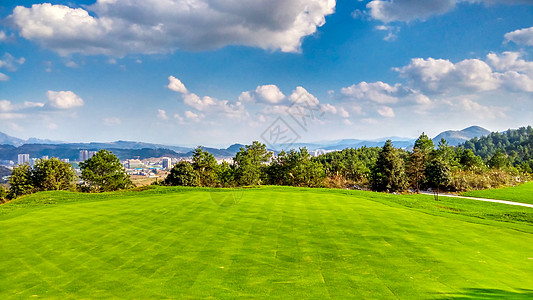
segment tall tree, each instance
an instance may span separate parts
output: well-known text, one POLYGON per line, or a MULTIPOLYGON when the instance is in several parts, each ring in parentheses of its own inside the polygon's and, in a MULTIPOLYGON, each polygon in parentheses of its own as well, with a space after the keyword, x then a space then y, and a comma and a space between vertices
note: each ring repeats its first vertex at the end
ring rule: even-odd
POLYGON ((133 187, 133 184, 130 179, 119 159, 111 152, 104 149, 99 151, 91 158, 79 164, 82 172, 81 177, 90 187, 98 191, 113 191, 133 187))
POLYGON ((8 198, 13 199, 22 195, 31 194, 34 190, 31 168, 29 164, 25 164, 19 165, 13 168, 12 173, 9 179, 10 191, 9 189, 8 198))
POLYGON ((420 186, 425 183, 425 173, 424 175, 425 168, 432 155, 434 151, 434 144, 432 140, 423 132, 415 142, 413 149, 413 151, 410 155, 408 160, 407 171, 409 177, 410 185, 414 187, 418 193, 420 191, 420 186))
POLYGON ((445 162, 438 158, 435 158, 429 162, 426 168, 425 173, 428 182, 430 186, 434 189, 435 195, 435 199, 438 200, 438 196, 441 188, 446 186, 450 183, 451 179, 449 166, 445 162))
POLYGON ((494 154, 488 161, 487 163, 491 168, 496 169, 501 169, 507 166, 508 166, 509 162, 505 154, 499 149, 494 153, 494 154))
POLYGON ((164 183, 167 185, 178 186, 199 186, 199 176, 197 171, 193 168, 189 162, 185 161, 181 161, 174 165, 169 174, 165 179, 164 183))
POLYGON ((40 191, 51 190, 66 190, 71 189, 74 185, 74 180, 76 175, 70 164, 53 157, 51 158, 38 160, 33 167, 32 178, 35 188, 40 191))
POLYGON ((392 192, 404 190, 406 186, 406 179, 403 160, 400 158, 398 150, 393 147, 391 141, 387 140, 381 150, 371 175, 371 186, 373 190, 380 191, 387 191, 392 192))
POLYGON ((251 145, 247 145, 238 152, 234 158, 235 170, 235 176, 238 183, 242 185, 256 185, 261 183, 261 179, 264 166, 270 160, 272 153, 267 150, 266 145, 258 142, 259 141, 254 141, 251 145))
POLYGON ((218 165, 214 155, 205 150, 203 150, 201 146, 194 149, 192 157, 192 166, 194 170, 198 173, 200 186, 205 186, 212 187, 217 185, 217 181, 218 165))

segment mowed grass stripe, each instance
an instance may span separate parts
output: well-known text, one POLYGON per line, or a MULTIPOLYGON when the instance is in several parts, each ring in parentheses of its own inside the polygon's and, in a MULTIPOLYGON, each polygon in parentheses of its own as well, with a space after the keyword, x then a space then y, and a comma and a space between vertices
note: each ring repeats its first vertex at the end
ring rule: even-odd
POLYGON ((513 187, 509 187, 494 189, 472 191, 466 192, 462 194, 463 196, 474 197, 503 200, 518 202, 524 203, 533 204, 533 182, 529 182, 513 187))
POLYGON ((477 224, 443 216, 434 216, 422 212, 365 199, 364 193, 351 194, 286 188, 248 189, 234 205, 221 206, 204 190, 188 190, 141 193, 137 196, 113 197, 104 201, 59 203, 37 209, 33 207, 25 214, 16 210, 18 216, 0 219, 1 256, 0 272, 4 278, 0 283, 0 298, 25 298, 35 295, 62 298, 235 298, 437 298, 483 291, 508 296, 531 296, 533 271, 533 235, 501 226, 477 224))

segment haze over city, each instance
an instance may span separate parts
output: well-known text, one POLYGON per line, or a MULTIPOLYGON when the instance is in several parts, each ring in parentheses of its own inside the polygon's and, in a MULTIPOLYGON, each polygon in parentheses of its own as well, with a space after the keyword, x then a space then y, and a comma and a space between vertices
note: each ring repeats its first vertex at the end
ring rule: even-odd
POLYGON ((3 1, 0 10, 0 131, 24 139, 32 137, 70 142, 129 140, 178 145, 225 146, 265 139, 264 132, 280 120, 297 134, 300 141, 352 138, 370 139, 387 136, 416 137, 423 131, 432 137, 442 131, 478 125, 494 132, 529 125, 533 117, 533 6, 531 1, 327 1, 253 1, 245 5, 238 1, 101 1, 3 1), (314 116, 303 121, 290 112, 297 105, 313 109, 314 116))

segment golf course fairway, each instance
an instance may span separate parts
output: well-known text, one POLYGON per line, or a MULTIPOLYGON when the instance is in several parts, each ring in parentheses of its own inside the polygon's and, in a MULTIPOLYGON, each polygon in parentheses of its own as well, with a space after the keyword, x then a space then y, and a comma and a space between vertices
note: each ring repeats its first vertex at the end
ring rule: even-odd
POLYGON ((66 192, 45 192, 27 196, 0 206, 0 299, 54 298, 58 299, 121 298, 231 299, 239 297, 249 299, 335 299, 358 298, 393 299, 492 299, 533 299, 533 209, 459 199, 433 200, 432 196, 400 196, 356 191, 271 187, 231 190, 156 187, 145 191, 98 194, 82 194, 66 192), (508 222, 499 220, 495 215, 512 216, 508 222), (483 217, 474 217, 477 209, 483 217))

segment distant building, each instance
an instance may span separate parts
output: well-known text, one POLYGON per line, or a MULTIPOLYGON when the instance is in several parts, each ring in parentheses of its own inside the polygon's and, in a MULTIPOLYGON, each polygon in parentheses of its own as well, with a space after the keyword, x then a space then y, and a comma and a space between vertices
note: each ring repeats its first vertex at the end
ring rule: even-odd
POLYGON ((171 158, 167 157, 163 157, 162 160, 162 168, 165 170, 170 170, 172 167, 172 162, 171 158))
POLYGON ((65 163, 69 163, 71 161, 67 158, 63 159, 60 160, 65 163))
POLYGON ((81 162, 86 160, 89 159, 89 152, 86 150, 80 150, 79 153, 79 161, 81 162))
POLYGON ((88 156, 89 159, 96 155, 97 151, 89 151, 88 156))
POLYGON ((30 162, 30 158, 29 154, 18 154, 18 161, 17 161, 19 165, 23 164, 27 162, 30 162))
POLYGON ((49 156, 45 155, 40 158, 43 160, 48 160, 49 158, 49 156))
POLYGON ((143 168, 144 166, 144 164, 138 159, 131 159, 127 161, 127 167, 128 169, 132 169, 143 168))

